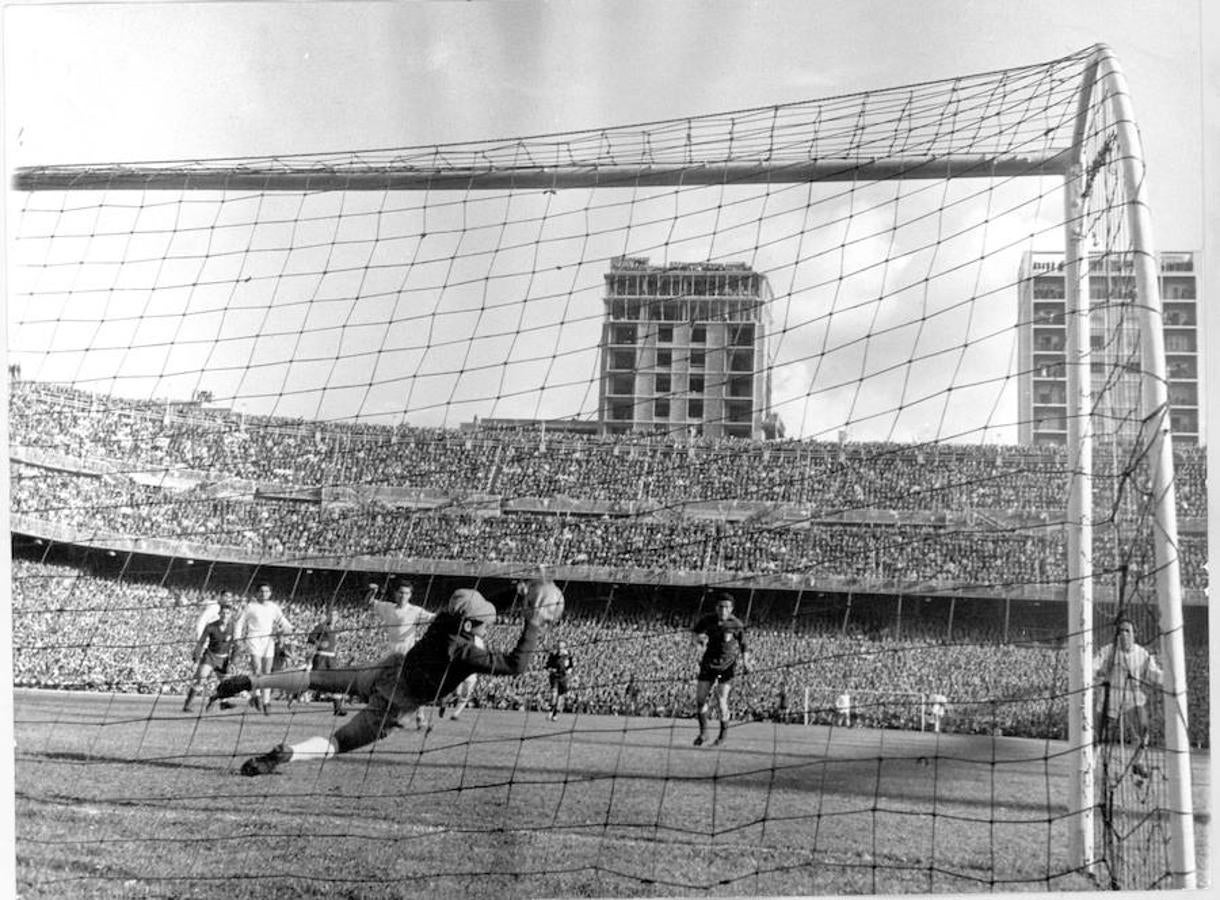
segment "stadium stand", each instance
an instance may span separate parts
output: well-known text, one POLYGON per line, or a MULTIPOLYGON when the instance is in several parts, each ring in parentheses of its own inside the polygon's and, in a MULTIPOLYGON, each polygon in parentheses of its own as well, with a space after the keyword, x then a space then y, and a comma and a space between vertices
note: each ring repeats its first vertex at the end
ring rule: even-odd
MULTIPOLYGON (((74 565, 39 561, 52 542, 104 551, 112 537, 155 540, 217 559, 249 557, 286 565, 315 557, 387 559, 387 568, 428 559, 473 568, 492 561, 626 575, 645 585, 659 573, 687 573, 695 581, 771 574, 846 590, 1025 597, 1064 579, 1062 517, 1066 461, 1060 448, 692 439, 629 435, 612 438, 501 429, 454 430, 263 419, 193 405, 129 401, 29 382, 15 382, 10 395, 13 529, 34 541, 14 550, 15 683, 130 691, 180 691, 188 678, 193 613, 222 586, 95 574, 74 565)), ((947 729, 1062 737, 1066 681, 1062 645, 1016 641, 965 605, 950 629, 908 621, 899 635, 883 624, 863 634, 832 626, 835 616, 803 621, 789 602, 756 610, 750 624, 762 665, 741 683, 734 700, 750 718, 791 718, 806 687, 853 691, 862 724, 920 728, 919 704, 895 696, 940 692, 953 698, 947 729), (1029 672, 1046 673, 1031 686, 1029 672)), ((689 606, 658 601, 649 605, 576 603, 559 629, 579 659, 575 712, 666 714, 690 712, 689 606)), ((1197 447, 1176 448, 1184 585, 1198 598, 1206 588, 1205 461, 1197 447)), ((355 658, 376 653, 357 589, 311 592, 290 587, 283 602, 290 620, 312 624, 329 598, 335 600, 343 654, 355 658)), ((477 704, 532 709, 546 692, 540 673, 481 686, 477 704)), ((1206 743, 1207 647, 1190 646, 1192 739, 1206 743)), ((1122 568, 1136 579, 1152 571, 1149 556, 1118 558, 1114 533, 1102 530, 1097 543, 1103 580, 1122 568)), ((1114 447, 1098 452, 1097 504, 1104 509, 1123 468, 1114 447)), ((814 720, 831 721, 829 693, 813 710, 814 720)))

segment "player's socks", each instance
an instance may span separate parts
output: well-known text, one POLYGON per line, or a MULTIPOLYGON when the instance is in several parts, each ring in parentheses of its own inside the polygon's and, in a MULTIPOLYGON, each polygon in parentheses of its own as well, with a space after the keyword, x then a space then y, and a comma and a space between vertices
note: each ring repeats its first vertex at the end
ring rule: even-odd
POLYGON ((292 759, 324 759, 334 756, 338 751, 332 740, 321 736, 314 736, 288 746, 292 759))
POLYGON ((717 746, 723 743, 727 735, 728 729, 728 725, 722 722, 720 726, 719 732, 717 737, 713 743, 713 746, 717 746))
POLYGON ((241 765, 240 772, 243 776, 256 776, 274 773, 279 765, 292 759, 293 753, 292 749, 286 745, 280 744, 273 748, 268 753, 248 759, 241 765))

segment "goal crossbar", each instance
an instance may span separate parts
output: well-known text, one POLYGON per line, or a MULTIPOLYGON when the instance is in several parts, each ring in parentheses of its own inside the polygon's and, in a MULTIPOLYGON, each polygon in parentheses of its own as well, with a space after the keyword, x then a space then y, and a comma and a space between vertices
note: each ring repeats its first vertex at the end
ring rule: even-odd
POLYGON ((13 185, 16 190, 280 190, 285 191, 370 190, 470 190, 692 186, 868 181, 911 179, 984 178, 1063 175, 1069 158, 1067 150, 1036 155, 1004 157, 971 155, 874 159, 825 159, 776 165, 770 161, 669 165, 578 165, 570 167, 417 167, 207 166, 188 169, 153 165, 27 167, 15 171, 13 185))

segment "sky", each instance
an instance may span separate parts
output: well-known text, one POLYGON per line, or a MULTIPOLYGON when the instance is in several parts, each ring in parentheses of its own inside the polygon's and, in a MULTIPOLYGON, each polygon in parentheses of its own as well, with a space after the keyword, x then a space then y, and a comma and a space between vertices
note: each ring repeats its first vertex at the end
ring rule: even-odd
MULTIPOLYGON (((1202 106, 1216 84, 1201 32, 1212 28, 1203 1, 833 3, 770 0, 752 3, 346 3, 10 4, 4 7, 4 150, 6 167, 344 152, 543 134, 708 114, 828 97, 1047 61, 1104 41, 1114 49, 1129 81, 1148 160, 1158 248, 1202 251, 1205 272, 1214 254, 1214 186, 1202 165, 1216 126, 1202 106)), ((141 396, 184 395, 203 388, 248 411, 335 418, 351 414, 449 426, 476 416, 591 415, 597 404, 592 377, 600 316, 600 269, 525 257, 545 246, 572 254, 576 218, 598 216, 612 238, 580 248, 593 259, 643 246, 655 262, 737 252, 730 237, 718 246, 635 230, 629 243, 607 200, 548 201, 546 245, 526 234, 539 209, 438 200, 424 209, 407 201, 382 221, 405 232, 468 217, 462 253, 482 234, 503 271, 540 273, 523 285, 499 281, 500 305, 460 268, 442 271, 457 243, 414 248, 432 260, 396 291, 368 264, 362 281, 333 276, 302 289, 310 302, 286 303, 293 279, 346 260, 298 264, 267 254, 231 271, 218 261, 193 274, 162 268, 160 283, 183 285, 255 277, 246 292, 162 291, 155 308, 142 297, 109 298, 100 317, 83 317, 43 299, 33 313, 16 298, 28 285, 10 267, 10 347, 26 374, 141 396), (404 312, 402 297, 417 301, 438 284, 446 285, 445 303, 404 312), (361 290, 375 299, 345 309, 337 300, 361 290), (33 363, 17 350, 58 347, 33 363), (524 307, 510 301, 518 294, 545 298, 524 307), (516 217, 522 224, 494 231, 492 223, 516 217), (88 360, 63 348, 93 347, 88 360), (224 335, 221 348, 201 334, 224 335)), ((865 296, 914 290, 924 273, 917 255, 840 283, 833 298, 815 288, 850 255, 861 260, 905 246, 863 193, 805 199, 804 215, 849 222, 826 236, 849 249, 792 275, 805 248, 767 254, 745 240, 739 251, 800 302, 782 308, 775 348, 777 406, 791 433, 827 437, 845 422, 861 436, 913 439, 967 428, 963 411, 1013 406, 1013 384, 1002 377, 1013 350, 983 340, 1012 318, 1011 304, 985 306, 982 318, 965 321, 945 309, 927 330, 863 310, 865 296), (991 386, 951 409, 935 374, 964 370, 991 386), (887 371, 887 354, 926 357, 924 370, 887 371), (844 330, 854 321, 878 335, 867 353, 844 330), (947 366, 936 337, 963 348, 947 366), (856 386, 863 373, 879 386, 871 397, 856 386), (838 302, 829 317, 809 310, 838 302)), ((255 214, 235 201, 221 214, 195 203, 150 204, 129 219, 154 230, 193 220, 198 230, 246 214, 298 222, 289 239, 271 230, 228 233, 247 245, 306 239, 311 217, 346 216, 357 231, 383 211, 356 197, 336 207, 312 197, 291 208, 270 199, 255 214)), ((51 200, 55 222, 91 238, 60 244, 68 254, 124 242, 123 213, 89 221, 91 197, 77 194, 76 220, 51 200)), ((1047 191, 1041 209, 981 236, 1012 278, 1020 248, 1013 239, 1060 203, 1047 191)), ((691 234, 718 211, 738 209, 743 222, 762 213, 746 198, 720 194, 686 217, 691 234)), ((44 273, 38 291, 81 290, 111 277, 101 266, 60 285, 44 273)), ((637 197, 631 220, 662 219, 663 194, 637 197)), ((10 190, 8 230, 13 235, 37 218, 18 211, 26 198, 10 190)), ((993 439, 1011 439, 1011 414, 999 411, 982 429, 993 439)), ((962 203, 937 225, 943 230, 988 213, 962 203)), ((781 228, 785 192, 767 195, 768 227, 781 228)), ((998 292, 972 272, 941 286, 998 292)), ((128 240, 124 252, 149 260, 157 248, 128 240)), ((10 265, 28 260, 8 244, 10 265)), ((983 203, 1005 202, 999 187, 983 203)))

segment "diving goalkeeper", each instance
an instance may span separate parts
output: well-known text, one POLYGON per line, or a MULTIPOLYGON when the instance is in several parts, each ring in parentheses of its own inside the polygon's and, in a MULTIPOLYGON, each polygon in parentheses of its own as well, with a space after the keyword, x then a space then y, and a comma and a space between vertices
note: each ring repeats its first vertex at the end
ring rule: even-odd
POLYGON ((280 744, 264 754, 246 760, 239 771, 248 777, 273 773, 281 765, 294 760, 321 759, 358 749, 386 737, 422 705, 434 703, 454 690, 471 674, 513 676, 525 673, 538 642, 541 629, 558 619, 563 609, 563 594, 552 581, 531 581, 525 593, 525 624, 515 647, 508 653, 487 650, 482 641, 496 617, 495 607, 474 589, 457 589, 443 611, 437 615, 423 636, 407 654, 393 653, 373 665, 348 669, 285 672, 272 675, 237 676, 223 680, 215 692, 219 699, 252 689, 265 688, 299 691, 348 692, 367 699, 367 705, 329 737, 314 736, 292 745, 280 744))

